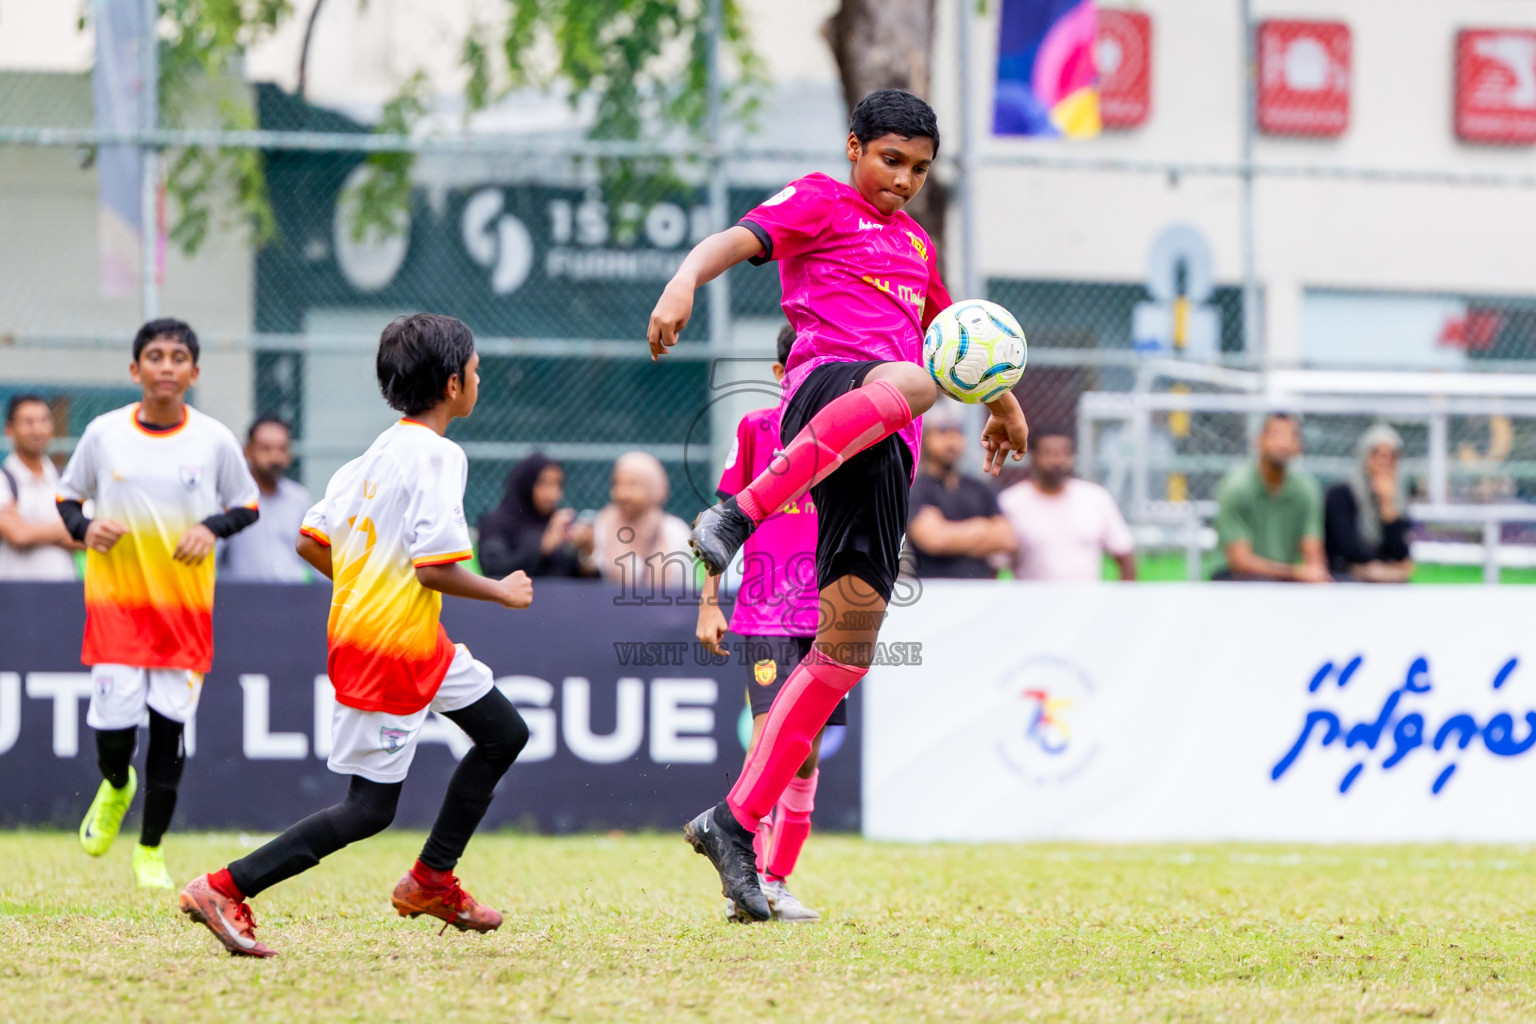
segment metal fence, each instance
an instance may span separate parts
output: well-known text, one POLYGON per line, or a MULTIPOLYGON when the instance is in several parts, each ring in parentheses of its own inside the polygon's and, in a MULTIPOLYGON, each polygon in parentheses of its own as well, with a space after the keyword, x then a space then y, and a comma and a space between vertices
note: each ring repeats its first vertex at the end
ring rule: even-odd
POLYGON ((1481 564, 1486 582, 1498 582, 1500 566, 1530 568, 1536 557, 1536 378, 1493 374, 1464 381, 1466 394, 1442 394, 1446 382, 1403 375, 1399 394, 1328 393, 1340 386, 1334 375, 1301 373, 1265 377, 1241 373, 1227 374, 1226 390, 1214 390, 1210 377, 1193 385, 1208 389, 1085 394, 1078 407, 1077 432, 1081 442, 1080 473, 1108 487, 1151 544, 1184 549, 1188 578, 1200 578, 1216 538, 1209 526, 1217 512, 1217 488, 1228 472, 1254 459, 1252 442, 1266 415, 1277 412, 1295 416, 1300 422, 1304 453, 1298 467, 1325 487, 1347 480, 1360 466, 1359 439, 1373 424, 1390 424, 1404 441, 1400 466, 1412 504, 1408 513, 1416 525, 1416 556, 1420 561, 1481 564))
MULTIPOLYGON (((582 509, 603 504, 613 457, 633 447, 654 451, 672 476, 671 510, 687 516, 708 500, 736 415, 762 399, 780 311, 775 270, 740 266, 701 295, 683 344, 660 365, 651 365, 642 339, 648 310, 691 244, 806 170, 841 172, 837 147, 784 148, 723 139, 716 83, 709 139, 598 143, 567 134, 507 136, 446 127, 402 137, 305 104, 272 85, 216 84, 250 114, 250 130, 222 130, 211 104, 149 104, 140 119, 107 125, 92 102, 90 76, 0 70, 0 206, 8 241, 0 255, 0 397, 26 388, 54 398, 71 437, 96 413, 134 396, 121 369, 125 341, 148 314, 176 313, 198 326, 210 354, 196 400, 234 424, 272 413, 295 424, 302 477, 315 489, 387 421, 372 383, 371 352, 381 325, 398 312, 426 309, 460 316, 475 329, 484 361, 482 407, 454 433, 471 457, 470 517, 496 502, 509 465, 536 448, 566 462, 569 502, 582 509), (108 166, 145 169, 118 220, 167 221, 173 238, 108 228, 108 166), (269 223, 253 234, 232 169, 241 157, 259 160, 269 223), (183 184, 208 172, 193 220, 158 187, 168 172, 183 184), (400 206, 379 198, 406 160, 400 206)), ((1273 370, 1278 363, 1261 338, 1267 281, 1259 273, 1255 199, 1299 181, 1346 182, 1365 191, 1412 187, 1488 190, 1528 200, 1536 177, 1515 167, 1498 173, 1266 160, 1257 155, 1252 74, 1237 148, 1227 160, 1162 160, 1003 150, 982 137, 975 98, 960 90, 965 117, 937 172, 955 199, 946 257, 954 293, 985 294, 1015 311, 1030 337, 1030 367, 1017 393, 1035 424, 1079 423, 1084 393, 1148 391, 1200 400, 1226 369, 1273 370), (980 206, 983 179, 1010 174, 1048 198, 1059 179, 1103 175, 1134 195, 1154 187, 1207 188, 1242 256, 1242 274, 1217 280, 1174 239, 1166 295, 1136 274, 999 272, 980 254, 1027 227, 980 206), (1170 359, 1188 371, 1149 383, 1152 359, 1170 359)), ((1427 480, 1435 502, 1517 502, 1536 497, 1536 427, 1485 397, 1442 419, 1404 423, 1410 471, 1427 480), (1430 451, 1446 456, 1438 476, 1431 472, 1430 451)), ((1161 460, 1125 501, 1202 500, 1250 441, 1250 417, 1241 411, 1167 407, 1140 451, 1161 460)), ((1525 369, 1536 356, 1536 297, 1448 291, 1417 296, 1443 326, 1458 371, 1525 369)), ((1335 474, 1378 409, 1359 406, 1307 418, 1308 462, 1323 476, 1335 474)), ((1329 324, 1372 315, 1373 294, 1313 290, 1320 309, 1344 309, 1329 324)), ((1080 447, 1103 468, 1110 444, 1094 433, 1080 447)), ((1243 5, 1248 41, 1259 32, 1243 5)))

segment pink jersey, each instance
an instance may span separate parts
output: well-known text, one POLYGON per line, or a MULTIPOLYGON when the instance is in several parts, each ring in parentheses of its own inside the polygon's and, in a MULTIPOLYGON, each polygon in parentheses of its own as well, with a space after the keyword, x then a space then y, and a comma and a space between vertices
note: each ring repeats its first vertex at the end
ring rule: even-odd
MULTIPOLYGON (((826 363, 876 360, 921 362, 923 332, 934 317, 952 302, 939 274, 935 247, 926 232, 904 211, 885 216, 865 200, 855 188, 818 172, 798 179, 745 215, 740 222, 762 240, 765 250, 751 262, 780 261, 783 309, 796 334, 783 386, 785 403, 813 369, 826 363)), ((912 453, 914 469, 918 460, 921 423, 919 418, 898 432, 912 453)))
MULTIPOLYGON (((743 549, 743 576, 730 622, 730 630, 742 635, 815 636, 819 608, 815 561, 817 534, 816 507, 809 493, 769 516, 747 540, 743 549)), ((730 455, 717 488, 721 497, 734 496, 767 467, 781 447, 779 407, 749 412, 739 423, 730 455)))

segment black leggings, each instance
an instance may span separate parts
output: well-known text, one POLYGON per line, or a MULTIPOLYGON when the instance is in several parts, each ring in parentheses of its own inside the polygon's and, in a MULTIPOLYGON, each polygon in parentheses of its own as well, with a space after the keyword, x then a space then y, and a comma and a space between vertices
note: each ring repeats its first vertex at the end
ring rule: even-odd
MULTIPOLYGON (((466 708, 443 714, 466 732, 474 744, 454 772, 435 823, 419 858, 426 867, 445 872, 453 869, 490 803, 497 784, 529 739, 527 726, 513 705, 494 688, 487 695, 466 708)), ((354 775, 345 799, 296 823, 275 839, 228 866, 232 881, 249 898, 277 883, 315 866, 320 860, 345 846, 382 832, 393 820, 403 783, 377 783, 354 775)))
MULTIPOLYGON (((145 796, 140 843, 148 847, 159 846, 172 818, 177 800, 177 793, 185 762, 184 725, 149 708, 149 738, 145 768, 145 796)), ((115 730, 97 730, 96 735, 98 766, 104 778, 116 789, 127 785, 129 768, 136 746, 137 728, 115 730)))

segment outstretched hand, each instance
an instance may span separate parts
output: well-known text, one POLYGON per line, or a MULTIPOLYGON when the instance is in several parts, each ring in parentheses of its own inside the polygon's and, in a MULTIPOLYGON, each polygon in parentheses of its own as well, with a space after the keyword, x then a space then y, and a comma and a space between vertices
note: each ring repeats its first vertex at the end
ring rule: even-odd
POLYGON ((996 401, 987 403, 990 415, 982 434, 981 441, 984 452, 983 471, 994 476, 999 475, 1010 452, 1015 461, 1021 460, 1027 450, 1028 426, 1024 414, 1015 397, 1009 392, 996 401))

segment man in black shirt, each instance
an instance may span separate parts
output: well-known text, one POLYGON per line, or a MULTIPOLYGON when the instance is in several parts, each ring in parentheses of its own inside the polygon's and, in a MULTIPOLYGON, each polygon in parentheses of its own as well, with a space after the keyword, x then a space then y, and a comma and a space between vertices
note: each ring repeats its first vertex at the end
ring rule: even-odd
POLYGON ((1017 538, 1001 514, 994 494, 982 480, 960 474, 958 466, 964 447, 964 435, 953 412, 943 406, 942 401, 924 416, 922 456, 911 494, 907 535, 915 557, 915 574, 921 578, 995 578, 996 571, 990 559, 1014 552, 1017 538))

